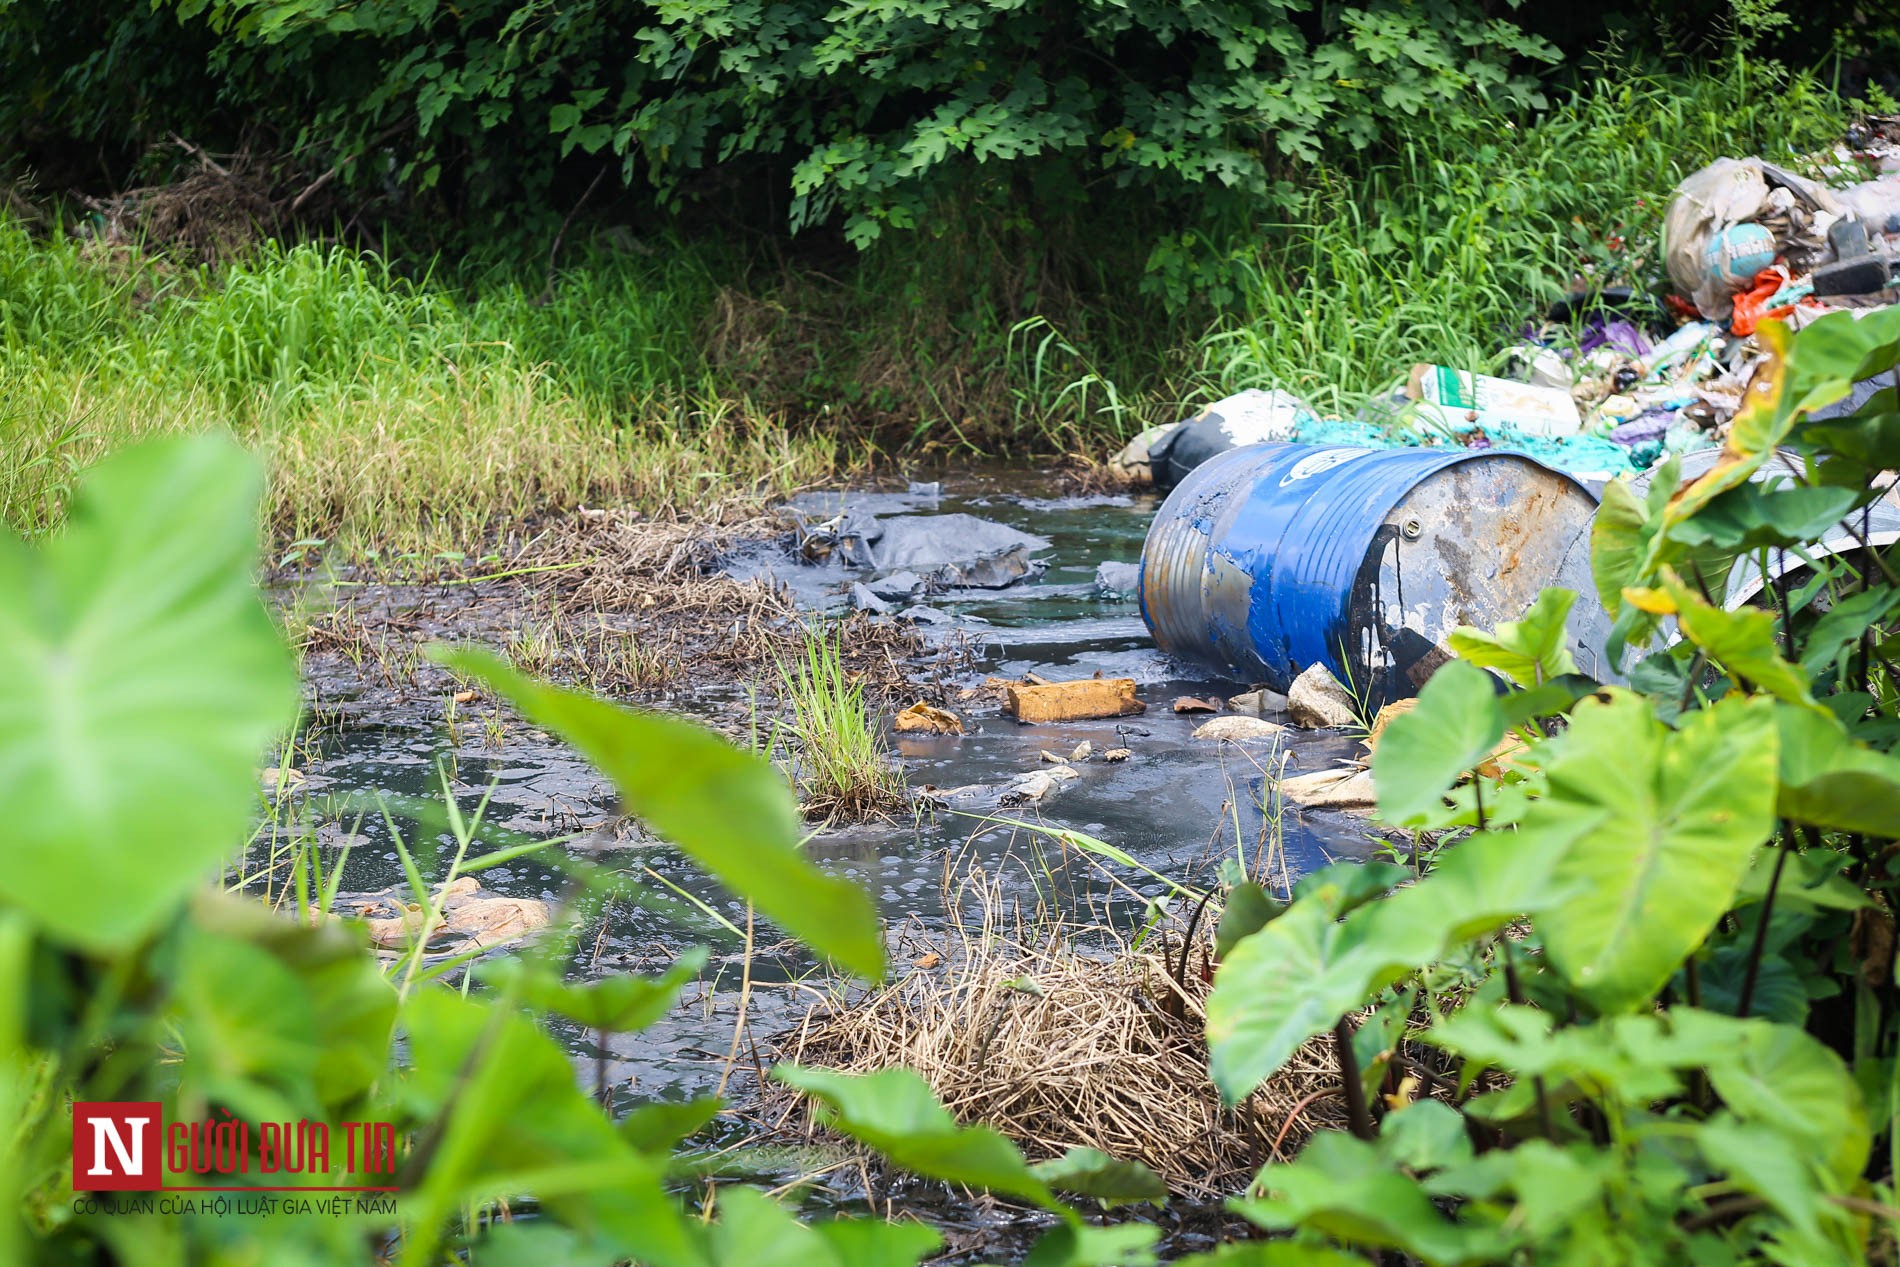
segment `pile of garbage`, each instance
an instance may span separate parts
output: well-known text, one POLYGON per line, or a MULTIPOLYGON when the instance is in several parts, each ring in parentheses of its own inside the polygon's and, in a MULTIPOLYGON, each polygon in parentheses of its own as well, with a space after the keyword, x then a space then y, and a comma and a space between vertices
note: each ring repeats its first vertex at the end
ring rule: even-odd
POLYGON ((1756 335, 1762 322, 1777 319, 1797 329, 1827 312, 1887 306, 1900 294, 1900 119, 1876 119, 1814 165, 1838 184, 1810 180, 1757 158, 1719 159, 1680 182, 1666 211, 1662 240, 1670 292, 1657 299, 1624 288, 1571 296, 1499 353, 1488 375, 1429 363, 1411 366, 1402 382, 1352 418, 1322 418, 1288 392, 1253 389, 1225 398, 1189 419, 1145 430, 1110 460, 1110 468, 1127 483, 1168 488, 1214 454, 1246 444, 1284 442, 1372 447, 1448 446, 1519 451, 1581 478, 1604 480, 1649 469, 1665 456, 1718 446, 1765 351, 1756 335))

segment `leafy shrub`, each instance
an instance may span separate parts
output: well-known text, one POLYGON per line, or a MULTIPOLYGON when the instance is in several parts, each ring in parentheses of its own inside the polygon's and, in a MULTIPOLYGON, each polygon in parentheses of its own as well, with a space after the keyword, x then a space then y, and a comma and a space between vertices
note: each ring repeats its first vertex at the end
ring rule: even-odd
POLYGON ((752 155, 768 163, 790 229, 836 221, 853 243, 916 227, 945 196, 1033 195, 1043 210, 1073 209, 1102 190, 1133 189, 1182 209, 1216 200, 1230 207, 1267 195, 1288 166, 1365 149, 1435 106, 1482 101, 1521 110, 1544 102, 1531 70, 1558 60, 1555 47, 1475 3, 1424 5, 1385 0, 1344 7, 1231 0, 1185 7, 1160 0, 1022 5, 1009 0, 949 0, 938 4, 837 6, 820 0, 692 0, 642 7, 595 0, 555 7, 501 0, 447 6, 424 0, 342 6, 323 0, 138 0, 108 7, 85 28, 90 40, 53 32, 39 4, 13 4, 0 31, 0 62, 20 68, 20 90, 4 105, 16 118, 94 138, 108 123, 67 99, 100 76, 100 45, 179 97, 147 108, 176 127, 265 120, 305 165, 365 191, 387 184, 408 197, 441 188, 451 203, 509 220, 544 193, 566 155, 596 154, 624 181, 675 207, 689 191, 726 194, 699 174, 752 155), (183 29, 154 35, 155 7, 183 29))

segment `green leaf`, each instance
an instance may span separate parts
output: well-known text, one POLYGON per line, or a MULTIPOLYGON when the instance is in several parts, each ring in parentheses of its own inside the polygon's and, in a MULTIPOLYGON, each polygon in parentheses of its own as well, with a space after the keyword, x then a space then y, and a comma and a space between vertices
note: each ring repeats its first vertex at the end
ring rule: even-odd
POLYGON ((1773 612, 1756 608, 1729 610, 1707 602, 1688 587, 1672 569, 1665 567, 1660 573, 1661 593, 1651 590, 1632 595, 1649 611, 1672 611, 1684 636, 1736 679, 1744 680, 1782 699, 1816 708, 1806 674, 1780 655, 1776 637, 1777 618, 1773 612))
POLYGON ((1224 959, 1238 942, 1256 932, 1284 912, 1286 906, 1272 897, 1259 885, 1246 880, 1228 890, 1216 934, 1216 960, 1224 959))
POLYGON ((830 1125, 884 1154, 893 1164, 927 1177, 988 1190, 1026 1201, 1058 1213, 1070 1213, 1010 1142, 988 1126, 960 1127, 917 1073, 899 1067, 861 1076, 782 1064, 773 1068, 772 1077, 823 1102, 830 1125))
POLYGON ((1498 1149, 1431 1177, 1424 1186, 1435 1195, 1492 1199, 1509 1194, 1517 1199, 1504 1225, 1521 1231, 1532 1244, 1573 1249, 1568 1262, 1626 1262, 1622 1256, 1607 1257, 1588 1242, 1597 1222, 1589 1213, 1601 1209, 1606 1182, 1627 1183, 1615 1154, 1584 1143, 1559 1147, 1546 1140, 1533 1138, 1510 1150, 1498 1149), (1573 1236, 1585 1244, 1563 1246, 1573 1236))
POLYGON ((484 1267, 602 1267, 614 1261, 613 1252, 589 1241, 576 1231, 549 1220, 539 1219, 530 1221, 489 1222, 481 1239, 471 1249, 468 1260, 484 1267))
POLYGON ((1784 1139, 1771 1129, 1743 1124, 1724 1112, 1697 1127, 1693 1138, 1709 1164, 1745 1191, 1758 1195, 1806 1236, 1822 1235, 1817 1212, 1823 1208, 1812 1171, 1804 1159, 1786 1148, 1784 1139))
POLYGON ((1263 1195, 1232 1200, 1230 1207, 1254 1224, 1270 1231, 1297 1228, 1354 1246, 1401 1250, 1437 1267, 1502 1260, 1509 1244, 1491 1230, 1456 1224, 1439 1211, 1416 1181, 1392 1168, 1371 1144, 1339 1132, 1321 1132, 1308 1143, 1294 1163, 1266 1165, 1252 1186, 1263 1195))
POLYGON ((1472 665, 1499 670, 1523 687, 1534 687, 1561 676, 1578 672, 1568 645, 1566 621, 1577 596, 1573 591, 1553 587, 1543 590, 1521 620, 1501 622, 1492 634, 1465 625, 1453 630, 1446 640, 1452 652, 1472 665))
POLYGON ((1643 1007, 1726 912, 1757 848, 1774 828, 1776 739, 1774 704, 1762 697, 1730 698, 1688 717, 1675 733, 1654 718, 1645 699, 1623 689, 1578 705, 1568 732, 1545 747, 1546 797, 1534 803, 1518 828, 1521 848, 1555 852, 1554 878, 1570 895, 1541 914, 1538 923, 1550 960, 1578 990, 1604 1011, 1643 1007))
MULTIPOLYGON (((1795 1025, 1804 1025, 1808 1014, 1808 993, 1800 972, 1783 955, 1765 951, 1756 966, 1748 1015, 1795 1025)), ((1729 1015, 1737 1015, 1752 953, 1752 936, 1733 943, 1715 945, 1698 967, 1699 1005, 1705 1009, 1729 1015)), ((1675 976, 1680 989, 1687 993, 1687 969, 1675 976)))
POLYGON ((1473 1148, 1463 1117, 1457 1110, 1439 1100, 1423 1098, 1387 1115, 1381 1123, 1378 1144, 1382 1156, 1392 1163, 1414 1172, 1434 1170, 1471 1160, 1473 1148))
MULTIPOLYGON (((1851 911, 1874 905, 1864 890, 1840 873, 1849 860, 1847 856, 1829 849, 1789 854, 1776 890, 1776 906, 1802 910, 1830 910, 1851 911)), ((1763 901, 1773 874, 1776 848, 1760 852, 1736 893, 1735 901, 1738 907, 1763 901)), ((1783 730, 1782 744, 1788 743, 1787 733, 1783 730)))
POLYGON ((672 1009, 683 986, 697 978, 709 958, 705 947, 689 948, 661 977, 614 975, 576 985, 565 982, 554 970, 517 959, 504 959, 486 967, 481 975, 487 982, 534 1011, 557 1014, 586 1027, 618 1033, 638 1032, 657 1022, 672 1009))
POLYGON ((291 1121, 321 1113, 309 1088, 320 1048, 318 1022, 307 992, 294 974, 265 951, 236 938, 191 929, 181 945, 175 990, 183 1052, 180 1087, 255 1121, 291 1121))
MULTIPOLYGON (((1591 529, 1592 575, 1598 598, 1606 612, 1617 613, 1623 604, 1623 588, 1644 581, 1641 569, 1653 533, 1648 505, 1638 497, 1628 479, 1614 479, 1606 485, 1591 529)), ((1675 487, 1680 461, 1673 456, 1667 465, 1653 475, 1654 486, 1675 487)))
POLYGON ((1823 828, 1889 839, 1900 838, 1900 759, 1874 751, 1851 739, 1840 722, 1829 714, 1781 704, 1775 713, 1779 732, 1779 781, 1776 804, 1778 813, 1792 820, 1823 828))
POLYGON ((1173 1267, 1365 1267, 1365 1258, 1328 1248, 1293 1244, 1285 1241, 1251 1241, 1224 1245, 1209 1253, 1191 1255, 1173 1260, 1173 1267))
POLYGON ((1425 879, 1336 919, 1328 888, 1297 902, 1259 932, 1242 940, 1220 966, 1206 1012, 1212 1075, 1226 1103, 1235 1104, 1285 1064, 1304 1041, 1326 1031, 1378 991, 1442 957, 1447 948, 1492 931, 1564 895, 1552 885, 1549 853, 1522 847, 1515 832, 1488 832, 1475 835, 1454 848, 1425 879))
POLYGON ((727 887, 815 949, 862 976, 877 979, 884 971, 883 938, 875 905, 861 887, 816 868, 800 854, 797 811, 783 781, 767 760, 740 750, 701 726, 671 717, 621 708, 580 692, 554 687, 525 677, 488 652, 462 648, 437 655, 446 666, 483 682, 537 723, 559 733, 614 781, 628 809, 681 849, 727 887))
POLYGON ((1814 486, 1771 487, 1761 481, 1750 481, 1715 498, 1694 517, 1673 529, 1674 539, 1693 546, 1714 545, 1736 550, 1802 545, 1818 539, 1842 520, 1859 498, 1857 490, 1814 486))
POLYGON ((724 1102, 719 1097, 709 1096, 682 1102, 658 1101, 640 1105, 629 1112, 618 1124, 620 1135, 636 1150, 647 1153, 668 1153, 682 1141, 710 1123, 723 1108, 724 1102))
POLYGON ((1549 1013, 1530 1006, 1465 1007, 1437 1024, 1424 1037, 1425 1041, 1482 1066, 1505 1071, 1517 1080, 1505 1097, 1488 1108, 1485 1117, 1502 1118, 1526 1113, 1534 1102, 1531 1078, 1542 1078, 1554 1094, 1571 1085, 1589 1097, 1625 1103, 1640 1103, 1673 1095, 1681 1086, 1669 1057, 1676 1053, 1660 1049, 1653 1019, 1646 1015, 1613 1018, 1558 1028, 1549 1013), (1632 1038, 1649 1046, 1640 1054, 1631 1052, 1632 1038))
POLYGON ((1146 1267, 1156 1262, 1153 1248, 1161 1229, 1152 1224, 1136 1221, 1102 1226, 1091 1226, 1074 1223, 1062 1223, 1039 1239, 1022 1261, 1022 1267, 1146 1267))
MULTIPOLYGON (((1871 1133, 1859 1088, 1839 1056, 1802 1030, 1761 1020, 1731 1021, 1720 1056, 1707 1064, 1710 1081, 1729 1109, 1745 1122, 1761 1123, 1790 1139, 1803 1142, 1826 1165, 1839 1185, 1852 1185, 1865 1167, 1871 1145, 1871 1133)), ((1675 1018, 1678 1024, 1700 1024, 1721 1035, 1722 1029, 1710 1013, 1697 1019, 1675 1018)))
MULTIPOLYGON (((279 1090, 303 1106, 295 1116, 324 1116, 354 1106, 387 1073, 397 1008, 397 994, 355 932, 333 921, 314 927, 219 890, 205 889, 194 895, 176 991, 180 1027, 187 1043, 180 1076, 193 1081, 216 1069, 224 1076, 252 1079, 254 1091, 279 1090), (320 1034, 308 1030, 311 1017, 321 1018, 320 1034), (281 1043, 287 1050, 266 1054, 281 1043), (311 1046, 308 1060, 299 1049, 311 1046)), ((235 1106, 241 1092, 226 1085, 224 1095, 235 1106)))
POLYGON ((1852 480, 1852 487, 1863 488, 1866 472, 1900 468, 1900 413, 1888 411, 1860 415, 1844 420, 1830 420, 1825 424, 1812 424, 1797 430, 1799 442, 1816 445, 1849 460, 1844 462, 1823 464, 1820 475, 1823 481, 1852 480))
POLYGON ((866 1218, 805 1223, 771 1198, 751 1188, 735 1185, 720 1188, 717 1199, 717 1220, 707 1231, 707 1262, 722 1267, 878 1267, 912 1264, 939 1247, 941 1239, 933 1230, 917 1222, 890 1223, 866 1218))
POLYGON ((1471 769, 1485 761, 1504 734, 1504 716, 1489 675, 1467 663, 1454 661, 1442 665, 1421 690, 1415 708, 1393 717, 1380 736, 1374 752, 1372 769, 1380 816, 1395 827, 1432 826, 1443 814, 1445 793, 1471 769))
POLYGON ((578 1085, 566 1052, 526 1016, 431 986, 409 996, 402 1017, 410 1042, 410 1060, 398 1097, 430 1161, 416 1187, 405 1193, 410 1232, 403 1251, 424 1263, 436 1260, 434 1248, 454 1213, 469 1205, 532 1195, 553 1219, 584 1229, 618 1258, 633 1258, 656 1267, 701 1267, 699 1246, 664 1185, 666 1160, 633 1150, 578 1085))
POLYGON ((1866 630, 1883 620, 1900 604, 1900 587, 1882 586, 1854 594, 1836 603, 1818 619, 1803 641, 1801 667, 1811 677, 1817 676, 1835 662, 1842 652, 1857 644, 1866 630))
POLYGON ((155 929, 244 837, 257 801, 256 770, 263 748, 296 717, 298 693, 294 664, 253 586, 261 476, 257 462, 226 438, 203 437, 138 444, 101 463, 81 479, 65 529, 33 550, 0 525, 0 778, 6 821, 0 900, 23 909, 54 939, 93 950, 121 949, 155 929))
POLYGON ((1396 886, 1414 878, 1413 870, 1403 865, 1373 860, 1365 862, 1345 861, 1333 863, 1303 876, 1293 887, 1294 901, 1309 900, 1321 905, 1332 917, 1342 916, 1384 895, 1396 886))
POLYGON ((1062 1157, 1038 1163, 1031 1167, 1033 1173, 1053 1189, 1113 1204, 1140 1202, 1166 1203, 1168 1196, 1167 1186, 1150 1168, 1139 1162, 1121 1160, 1093 1148, 1076 1147, 1068 1150, 1062 1157))
POLYGON ((922 1223, 910 1220, 886 1221, 868 1218, 835 1218, 816 1222, 810 1225, 821 1241, 827 1245, 840 1267, 906 1267, 934 1254, 942 1245, 942 1238, 936 1231, 922 1223))

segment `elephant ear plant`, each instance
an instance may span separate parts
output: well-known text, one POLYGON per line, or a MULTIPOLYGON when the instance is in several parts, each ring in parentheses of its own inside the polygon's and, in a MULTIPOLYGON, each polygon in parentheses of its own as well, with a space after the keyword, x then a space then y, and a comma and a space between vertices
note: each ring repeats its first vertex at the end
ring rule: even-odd
MULTIPOLYGON (((552 1017, 602 1031, 638 1031, 662 1017, 705 959, 689 951, 668 974, 566 983, 563 939, 482 972, 482 989, 450 988, 436 975, 380 966, 357 929, 269 909, 216 884, 257 810, 257 767, 267 746, 297 718, 296 669, 253 584, 260 469, 230 441, 206 436, 130 448, 85 475, 64 530, 31 544, 0 527, 0 1126, 0 1262, 284 1263, 805 1264, 843 1266, 917 1262, 941 1240, 920 1223, 834 1218, 803 1221, 761 1193, 728 1184, 709 1196, 677 1144, 720 1108, 716 1101, 646 1106, 617 1121, 577 1081, 574 1062, 547 1030, 552 1017), (165 1122, 233 1131, 301 1121, 329 1127, 331 1153, 294 1174, 219 1174, 220 1197, 193 1210, 75 1198, 73 1102, 159 1102, 165 1122), (267 1217, 239 1217, 227 1201, 268 1184, 345 1184, 344 1130, 359 1122, 390 1123, 395 1148, 373 1168, 395 1200, 338 1206, 281 1198, 267 1217), (537 1214, 517 1223, 494 1217, 504 1206, 537 1214)), ((884 971, 883 933, 869 895, 803 858, 791 795, 769 763, 681 720, 628 710, 525 678, 485 653, 442 653, 574 745, 614 780, 626 805, 733 892, 842 968, 871 979, 884 971)), ((1106 1200, 1160 1197, 1152 1173, 1087 1152, 1035 1167, 994 1132, 958 1127, 912 1074, 857 1078, 788 1069, 783 1076, 828 1105, 837 1125, 916 1173, 989 1189, 1045 1207, 1056 1220, 1037 1261, 1053 1265, 1141 1261, 1154 1228, 1091 1228, 1055 1191, 1106 1200)), ((204 1182, 171 1162, 173 1183, 204 1182)))
POLYGON ((1458 654, 1427 683, 1413 712, 1393 720, 1373 759, 1382 821, 1439 842, 1434 866, 1333 869, 1308 880, 1285 907, 1261 905, 1219 969, 1208 1011, 1213 1074, 1228 1102, 1241 1100, 1314 1035, 1333 1034, 1352 1129, 1318 1135, 1295 1160, 1269 1163, 1234 1207, 1255 1224, 1319 1250, 1346 1246, 1388 1263, 1855 1263, 1893 1260, 1896 1246, 1896 1098, 1895 841, 1900 838, 1900 688, 1895 665, 1896 545, 1873 531, 1869 511, 1900 466, 1900 309, 1825 316, 1797 335, 1772 322, 1762 332, 1772 350, 1711 469, 1684 483, 1672 459, 1643 496, 1622 482, 1609 486, 1593 532, 1594 582, 1617 619, 1611 654, 1630 658, 1627 688, 1581 679, 1561 651, 1572 594, 1549 590, 1519 623, 1453 636, 1458 654), (1879 389, 1850 415, 1815 417, 1869 378, 1879 389))

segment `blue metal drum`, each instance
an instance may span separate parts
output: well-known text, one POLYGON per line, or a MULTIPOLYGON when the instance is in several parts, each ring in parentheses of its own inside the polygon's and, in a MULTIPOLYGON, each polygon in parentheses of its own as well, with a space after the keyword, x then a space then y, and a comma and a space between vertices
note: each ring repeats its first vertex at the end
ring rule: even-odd
POLYGON ((1543 587, 1556 585, 1579 592, 1570 627, 1578 665, 1585 673, 1607 673, 1602 651, 1611 623, 1595 600, 1589 565, 1589 535, 1597 500, 1582 483, 1520 454, 1486 451, 1261 444, 1229 450, 1194 469, 1166 500, 1147 534, 1139 583, 1142 616, 1160 647, 1173 654, 1227 666, 1280 690, 1316 662, 1354 689, 1380 699, 1411 695, 1449 655, 1443 644, 1448 631, 1465 623, 1488 629, 1521 616, 1543 587))

